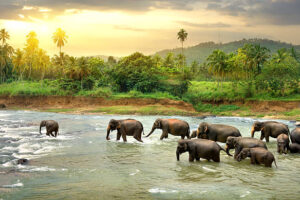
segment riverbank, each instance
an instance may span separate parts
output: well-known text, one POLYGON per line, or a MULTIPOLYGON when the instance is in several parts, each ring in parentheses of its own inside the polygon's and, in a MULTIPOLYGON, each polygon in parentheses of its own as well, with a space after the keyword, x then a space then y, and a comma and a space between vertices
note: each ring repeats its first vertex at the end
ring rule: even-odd
POLYGON ((293 120, 300 120, 300 101, 259 101, 255 100, 243 101, 230 101, 208 102, 204 102, 194 107, 193 105, 183 101, 167 99, 143 98, 131 98, 109 99, 97 97, 85 97, 63 96, 0 96, 0 104, 6 104, 6 109, 17 110, 31 110, 47 112, 86 114, 122 114, 145 115, 171 115, 194 116, 206 116, 210 115, 225 116, 235 116, 261 118, 282 119, 293 120))

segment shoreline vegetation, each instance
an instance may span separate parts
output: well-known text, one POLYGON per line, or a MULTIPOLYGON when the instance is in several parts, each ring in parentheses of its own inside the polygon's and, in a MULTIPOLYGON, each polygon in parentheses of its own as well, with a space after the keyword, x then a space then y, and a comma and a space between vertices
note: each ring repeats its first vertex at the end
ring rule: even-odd
MULTIPOLYGON (((9 45, 10 35, 5 29, 0 29, 0 103, 6 104, 8 109, 25 109, 52 112, 75 113, 82 113, 162 115, 181 115, 204 116, 210 115, 251 117, 260 118, 277 118, 293 120, 300 120, 300 54, 295 46, 290 45, 286 48, 283 43, 273 42, 267 40, 251 39, 242 41, 243 45, 230 52, 216 48, 210 43, 206 44, 208 56, 204 59, 187 60, 191 53, 188 48, 184 48, 184 43, 188 37, 186 30, 182 29, 177 33, 177 38, 181 44, 180 53, 176 54, 169 51, 164 57, 157 54, 147 56, 139 52, 135 52, 125 57, 117 59, 110 55, 105 61, 100 56, 80 57, 70 56, 61 50, 66 45, 69 37, 65 31, 58 28, 52 38, 54 43, 58 48, 58 54, 50 57, 47 52, 39 47, 38 35, 33 31, 26 35, 24 48, 16 49, 9 45), (260 45, 264 41, 271 45, 267 47, 260 45)), ((196 54, 192 56, 199 58, 204 55, 196 54)))

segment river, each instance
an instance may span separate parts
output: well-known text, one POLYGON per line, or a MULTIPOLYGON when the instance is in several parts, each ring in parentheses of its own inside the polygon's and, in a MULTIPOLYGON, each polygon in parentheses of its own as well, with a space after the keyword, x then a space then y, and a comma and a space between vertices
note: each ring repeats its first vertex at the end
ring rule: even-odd
MULTIPOLYGON (((279 155, 276 151, 276 140, 272 138, 268 146, 269 150, 275 155, 278 167, 266 168, 262 166, 252 166, 249 159, 238 162, 227 156, 225 152, 221 152, 221 163, 204 161, 188 163, 188 153, 182 154, 180 161, 176 161, 176 148, 179 137, 170 136, 167 140, 159 141, 161 130, 157 130, 148 138, 142 138, 145 143, 139 143, 131 137, 127 137, 128 143, 115 142, 116 131, 112 132, 110 141, 106 141, 106 127, 111 118, 117 119, 134 118, 142 122, 144 126, 145 134, 149 132, 155 119, 161 116, 82 115, 62 114, 26 111, 0 111, 0 200, 49 199, 201 199, 298 199, 300 194, 300 155, 279 155), (44 119, 52 119, 58 121, 60 125, 59 137, 55 138, 46 137, 44 128, 41 136, 39 132, 39 122, 44 119), (16 165, 17 158, 26 158, 30 160, 30 164, 25 166, 16 165)), ((196 117, 166 116, 164 118, 176 118, 185 120, 190 124, 191 130, 195 130, 200 122, 221 123, 235 126, 240 130, 243 136, 250 136, 250 130, 254 119, 234 117, 213 117, 202 119, 196 117)), ((290 129, 294 129, 294 124, 283 120, 278 120, 289 125, 290 129)), ((255 137, 259 138, 261 134, 257 132, 255 137)))

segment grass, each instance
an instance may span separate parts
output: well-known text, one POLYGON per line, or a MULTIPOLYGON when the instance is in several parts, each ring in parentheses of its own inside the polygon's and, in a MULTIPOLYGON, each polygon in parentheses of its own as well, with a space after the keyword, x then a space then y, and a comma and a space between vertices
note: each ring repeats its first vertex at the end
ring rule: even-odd
POLYGON ((60 108, 57 108, 53 109, 47 109, 42 111, 49 112, 53 112, 57 113, 62 112, 72 112, 76 110, 72 108, 73 109, 60 108))
POLYGON ((236 111, 240 109, 240 107, 235 105, 222 105, 216 106, 218 105, 206 104, 200 103, 193 107, 195 107, 196 111, 201 112, 208 112, 213 114, 220 115, 231 114, 232 116, 232 112, 229 111, 236 111))
POLYGON ((152 106, 153 105, 149 106, 144 106, 140 107, 134 106, 116 106, 102 107, 96 108, 98 109, 88 111, 88 112, 95 113, 115 114, 132 114, 151 115, 194 115, 195 113, 179 109, 172 107, 152 106))

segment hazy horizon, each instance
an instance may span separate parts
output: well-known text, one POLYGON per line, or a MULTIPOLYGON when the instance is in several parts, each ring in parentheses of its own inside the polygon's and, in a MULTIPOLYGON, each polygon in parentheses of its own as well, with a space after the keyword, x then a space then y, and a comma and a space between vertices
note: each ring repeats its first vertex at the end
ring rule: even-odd
POLYGON ((55 0, 9 0, 0 2, 0 27, 6 29, 11 36, 9 43, 16 48, 24 48, 26 35, 31 31, 36 31, 40 43, 40 47, 46 50, 49 55, 57 54, 58 50, 52 39, 52 35, 59 26, 66 32, 69 37, 68 42, 62 50, 68 54, 78 56, 112 55, 118 57, 125 56, 137 51, 147 54, 151 54, 164 49, 172 49, 181 46, 176 35, 180 28, 184 28, 189 34, 184 46, 193 46, 203 42, 213 41, 225 43, 246 38, 264 38, 300 45, 300 34, 300 1, 294 0, 245 0, 241 1, 233 0, 140 0, 107 1, 103 0, 98 1, 94 0, 81 1, 77 0, 67 0, 63 1, 55 0))

